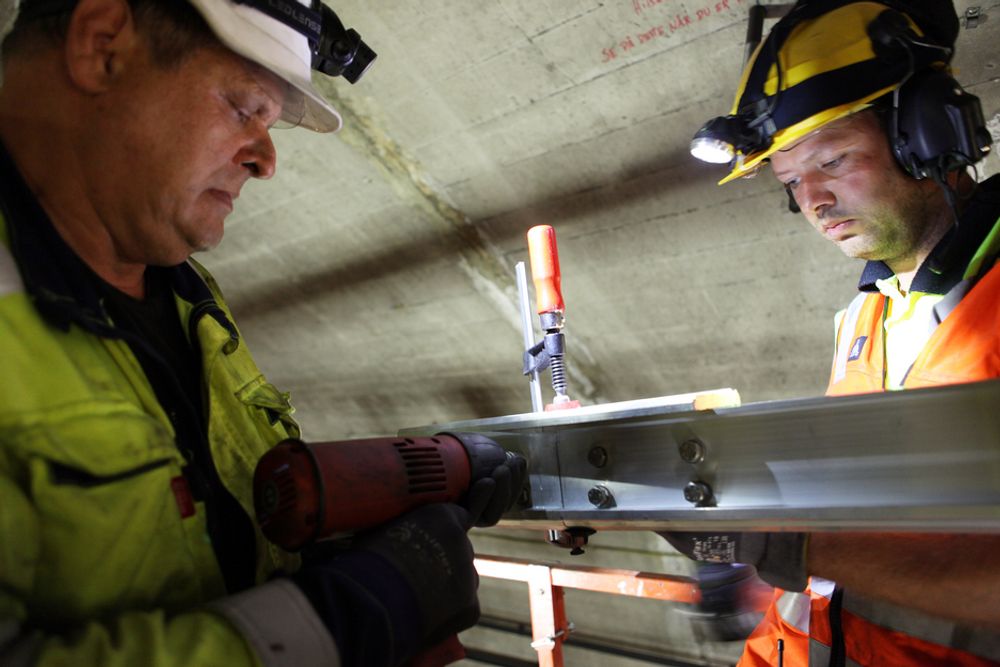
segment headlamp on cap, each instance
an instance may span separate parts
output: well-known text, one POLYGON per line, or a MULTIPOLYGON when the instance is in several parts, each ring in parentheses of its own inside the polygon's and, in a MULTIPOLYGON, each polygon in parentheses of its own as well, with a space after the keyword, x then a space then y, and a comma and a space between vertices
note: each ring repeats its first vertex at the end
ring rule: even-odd
POLYGON ((690 153, 698 159, 710 163, 731 165, 741 156, 765 149, 770 144, 773 131, 773 123, 766 114, 753 120, 742 114, 717 117, 707 122, 694 136, 690 145, 690 153))
POLYGON ((329 76, 342 76, 351 83, 356 83, 372 64, 377 55, 361 38, 358 32, 352 29, 346 29, 334 11, 320 0, 314 0, 309 8, 296 0, 233 0, 238 4, 247 5, 286 25, 307 38, 312 56, 311 65, 313 69, 329 76))
POLYGON ((320 38, 313 51, 312 68, 329 76, 342 76, 352 84, 357 82, 369 68, 376 57, 376 53, 363 41, 357 31, 345 28, 337 15, 325 4, 319 3, 322 18, 320 38))

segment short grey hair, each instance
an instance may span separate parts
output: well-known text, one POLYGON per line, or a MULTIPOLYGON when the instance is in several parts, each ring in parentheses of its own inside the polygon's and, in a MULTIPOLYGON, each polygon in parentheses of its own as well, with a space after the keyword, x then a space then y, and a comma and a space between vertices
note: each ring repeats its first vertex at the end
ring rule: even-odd
MULTIPOLYGON (((194 51, 206 47, 216 47, 222 45, 201 15, 191 3, 175 0, 127 0, 138 28, 148 39, 154 62, 164 67, 175 67, 194 51)), ((48 38, 50 44, 60 44, 65 37, 72 14, 78 4, 77 0, 0 0, 0 21, 9 19, 11 23, 10 34, 3 41, 2 52, 4 57, 19 50, 30 48, 48 38)))

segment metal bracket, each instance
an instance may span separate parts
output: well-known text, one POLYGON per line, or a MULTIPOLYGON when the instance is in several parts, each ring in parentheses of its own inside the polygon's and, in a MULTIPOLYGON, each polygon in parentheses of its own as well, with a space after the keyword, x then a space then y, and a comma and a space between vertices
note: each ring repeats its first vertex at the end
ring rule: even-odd
POLYGON ((546 650, 554 647, 557 639, 561 639, 565 642, 565 638, 575 630, 575 626, 573 622, 569 622, 566 627, 551 635, 531 642, 530 646, 537 651, 540 649, 546 650))
POLYGON ((977 6, 973 6, 966 9, 963 17, 966 29, 973 29, 977 27, 981 20, 985 20, 985 14, 982 13, 981 7, 977 6))

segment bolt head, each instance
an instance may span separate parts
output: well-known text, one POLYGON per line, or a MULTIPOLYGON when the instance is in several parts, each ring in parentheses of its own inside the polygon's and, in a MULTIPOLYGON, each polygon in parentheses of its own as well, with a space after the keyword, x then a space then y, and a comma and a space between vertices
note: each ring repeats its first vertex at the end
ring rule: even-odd
POLYGON ((602 485, 599 485, 592 488, 588 491, 588 499, 595 507, 602 508, 611 507, 614 503, 613 496, 608 488, 602 485))
POLYGON ((705 450, 703 443, 696 439, 689 439, 682 442, 678 447, 679 454, 682 460, 691 464, 697 464, 704 460, 705 450))
POLYGON ((707 483, 699 481, 693 481, 688 483, 684 489, 684 496, 687 501, 700 506, 709 503, 712 498, 713 493, 711 488, 707 483))
POLYGON ((597 468, 602 468, 608 463, 608 454, 606 449, 599 446, 597 446, 590 449, 588 453, 588 462, 593 466, 597 468))

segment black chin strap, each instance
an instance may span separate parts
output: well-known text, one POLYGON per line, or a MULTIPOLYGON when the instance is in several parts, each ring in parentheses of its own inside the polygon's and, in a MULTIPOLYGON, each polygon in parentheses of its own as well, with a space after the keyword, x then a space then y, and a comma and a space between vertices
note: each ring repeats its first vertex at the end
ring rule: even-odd
POLYGON ((956 260, 956 256, 962 245, 958 242, 960 221, 959 200, 959 193, 947 181, 947 175, 949 171, 940 163, 929 168, 929 176, 940 188, 945 197, 952 220, 950 238, 945 238, 940 242, 944 245, 936 250, 931 259, 929 267, 931 271, 937 274, 943 274, 951 268, 956 260))

